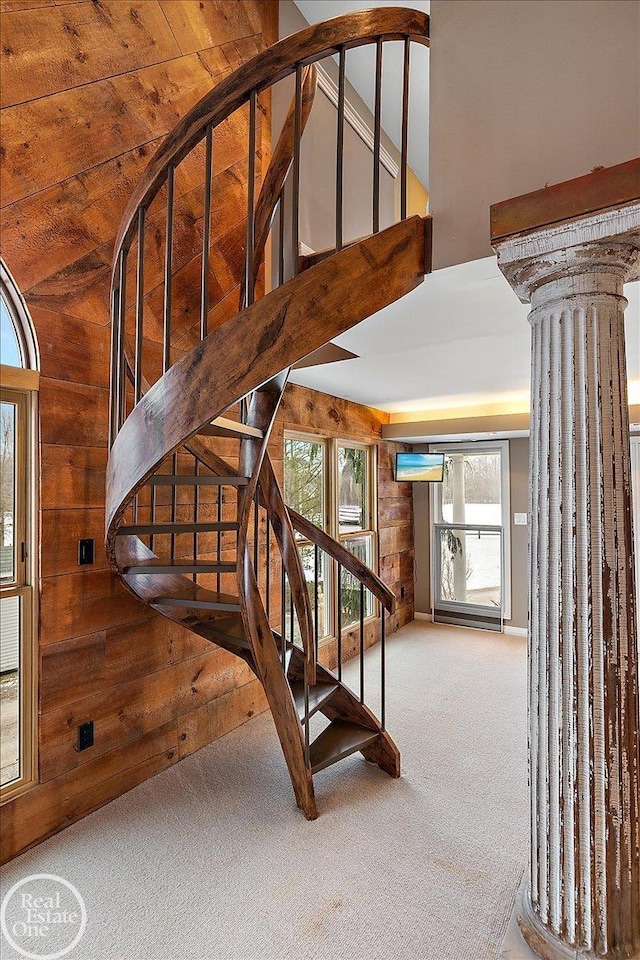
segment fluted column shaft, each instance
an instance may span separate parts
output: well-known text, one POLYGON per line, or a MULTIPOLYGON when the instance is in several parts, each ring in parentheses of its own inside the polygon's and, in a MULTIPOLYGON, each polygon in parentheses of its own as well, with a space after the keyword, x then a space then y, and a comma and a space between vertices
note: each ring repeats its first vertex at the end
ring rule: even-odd
POLYGON ((531 300, 532 356, 530 528, 529 737, 531 812, 530 882, 520 923, 527 941, 544 958, 580 957, 626 958, 640 956, 640 723, 637 626, 635 608, 629 427, 622 284, 638 271, 640 231, 632 230, 611 238, 595 229, 584 242, 584 221, 570 230, 556 227, 545 236, 511 244, 510 251, 498 250, 500 265, 522 300, 531 300), (533 251, 534 257, 512 256, 533 251))

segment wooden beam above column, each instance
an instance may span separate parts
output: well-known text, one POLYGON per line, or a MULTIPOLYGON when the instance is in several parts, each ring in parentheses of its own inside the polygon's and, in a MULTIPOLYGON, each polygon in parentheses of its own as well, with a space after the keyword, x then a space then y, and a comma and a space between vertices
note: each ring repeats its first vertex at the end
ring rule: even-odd
POLYGON ((562 183, 544 187, 536 191, 492 205, 490 210, 491 245, 504 238, 542 228, 551 224, 625 204, 640 199, 640 157, 612 167, 597 169, 586 175, 562 183))

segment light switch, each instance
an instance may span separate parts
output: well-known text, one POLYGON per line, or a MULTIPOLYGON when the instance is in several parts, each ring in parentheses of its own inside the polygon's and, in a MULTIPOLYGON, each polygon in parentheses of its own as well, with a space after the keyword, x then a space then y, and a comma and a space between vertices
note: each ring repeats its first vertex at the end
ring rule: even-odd
POLYGON ((514 525, 527 525, 528 520, 527 513, 514 513, 514 525))

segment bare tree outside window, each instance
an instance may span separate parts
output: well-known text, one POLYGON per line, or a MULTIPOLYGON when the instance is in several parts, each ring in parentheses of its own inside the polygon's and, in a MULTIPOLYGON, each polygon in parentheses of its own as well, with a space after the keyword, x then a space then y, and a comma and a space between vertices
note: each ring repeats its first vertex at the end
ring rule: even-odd
POLYGON ((0 579, 12 581, 14 577, 14 554, 15 498, 15 409, 13 404, 3 402, 0 406, 0 579))
POLYGON ((288 504, 310 521, 324 529, 324 449, 323 443, 294 438, 286 438, 284 463, 286 496, 288 504))

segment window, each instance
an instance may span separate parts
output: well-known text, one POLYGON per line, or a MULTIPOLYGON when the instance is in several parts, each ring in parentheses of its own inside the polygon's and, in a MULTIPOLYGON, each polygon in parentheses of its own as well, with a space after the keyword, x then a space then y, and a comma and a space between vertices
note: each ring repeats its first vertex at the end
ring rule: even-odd
MULTIPOLYGON (((285 437, 284 461, 285 498, 289 505, 333 537, 371 568, 376 565, 375 512, 375 446, 288 433, 285 437)), ((338 584, 338 566, 321 552, 317 580, 319 637, 332 637, 338 632, 338 615, 343 630, 360 620, 360 583, 342 567, 338 584), (338 596, 340 600, 340 615, 338 612, 338 596)), ((316 594, 315 550, 313 544, 299 537, 302 560, 313 606, 316 594)), ((373 597, 365 590, 365 617, 373 616, 376 611, 373 597)))
MULTIPOLYGON (((334 527, 343 546, 372 569, 375 563, 372 482, 372 447, 357 445, 345 445, 338 443, 337 448, 337 518, 334 517, 334 527)), ((349 571, 342 570, 340 585, 341 624, 345 628, 360 619, 360 583, 349 571)), ((374 612, 373 596, 365 590, 365 616, 372 616, 374 612)))
POLYGON ((1 361, 4 366, 16 367, 24 367, 23 352, 4 295, 0 296, 0 355, 1 361))
POLYGON ((446 454, 444 479, 442 483, 433 485, 433 595, 434 619, 501 630, 503 619, 510 617, 510 542, 508 441, 484 444, 460 444, 432 447, 446 454))
POLYGON ((37 371, 27 367, 38 358, 26 310, 9 273, 0 261, 2 269, 0 280, 0 642, 0 727, 1 737, 0 782, 3 797, 27 787, 35 778, 35 711, 33 635, 34 611, 34 557, 38 554, 34 544, 35 488, 33 439, 38 379, 37 371))
MULTIPOLYGON (((323 440, 292 436, 285 438, 284 476, 286 501, 299 513, 323 530, 328 529, 327 514, 327 443, 323 440)), ((331 583, 329 559, 319 550, 317 579, 315 565, 316 557, 314 545, 297 535, 305 577, 309 589, 312 607, 315 612, 317 592, 318 637, 330 636, 332 623, 331 610, 331 583)), ((286 610, 291 602, 287 586, 286 610)))

